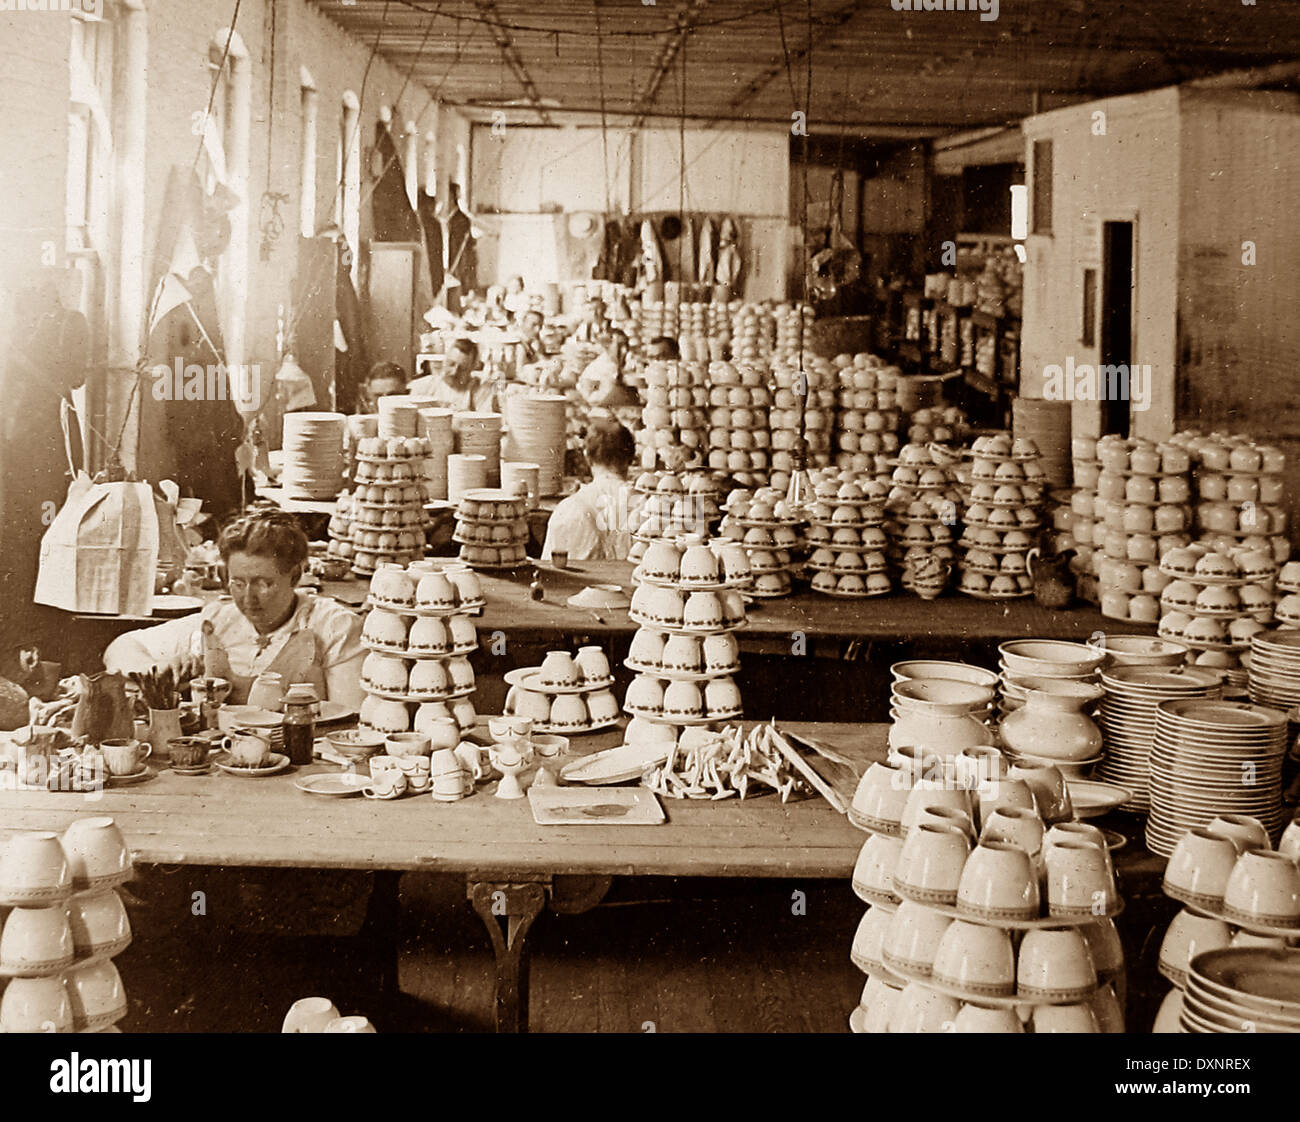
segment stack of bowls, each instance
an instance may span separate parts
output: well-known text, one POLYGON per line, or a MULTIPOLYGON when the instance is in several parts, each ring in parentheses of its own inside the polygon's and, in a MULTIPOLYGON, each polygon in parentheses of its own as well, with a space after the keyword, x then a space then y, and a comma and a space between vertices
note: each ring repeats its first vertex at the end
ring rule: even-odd
POLYGON ((1107 659, 1102 668, 1109 669, 1130 666, 1161 667, 1177 667, 1186 663, 1189 649, 1183 642, 1149 636, 1097 633, 1089 638, 1087 645, 1091 648, 1105 653, 1107 659))
POLYGON ((832 463, 831 442, 835 411, 835 372, 829 361, 807 353, 801 355, 791 352, 788 359, 773 359, 771 374, 774 385, 773 406, 770 410, 772 485, 781 488, 788 487, 790 474, 799 466, 801 406, 803 414, 803 438, 806 443, 806 469, 826 468, 832 463))
POLYGON ((1253 947, 1241 947, 1202 952, 1190 964, 1188 986, 1179 1018, 1180 1030, 1185 1033, 1210 1034, 1258 1033, 1289 1034, 1300 1032, 1300 950, 1253 947))
POLYGON ((633 537, 628 559, 634 563, 639 562, 649 544, 657 540, 673 540, 685 534, 707 535, 720 517, 720 485, 713 475, 703 472, 676 473, 647 471, 640 474, 635 481, 633 489, 639 500, 639 505, 631 514, 633 537))
POLYGON ((892 590, 887 551, 888 540, 885 527, 885 487, 874 479, 842 480, 837 476, 821 476, 814 485, 814 498, 807 508, 808 528, 805 535, 810 551, 805 565, 814 591, 825 595, 856 599, 887 594, 892 590))
POLYGON ((996 702, 998 678, 993 672, 968 664, 935 660, 910 660, 892 665, 890 716, 893 723, 890 734, 891 743, 925 748, 938 753, 942 747, 950 755, 969 744, 992 744, 997 719, 996 702), (949 724, 950 715, 973 718, 983 725, 989 736, 985 740, 969 723, 949 724), (943 720, 942 726, 934 723, 943 720))
POLYGON ((939 577, 939 591, 946 584, 956 555, 954 545, 961 514, 961 492, 955 487, 951 457, 924 444, 907 444, 900 449, 897 463, 893 470, 887 504, 888 518, 885 527, 890 543, 890 557, 905 586, 911 587, 917 573, 925 574, 927 584, 932 588, 936 573, 939 577))
POLYGON ((720 537, 741 543, 747 555, 754 582, 747 594, 759 598, 770 598, 789 595, 793 588, 792 573, 796 566, 794 553, 803 547, 802 522, 790 509, 783 495, 774 488, 763 487, 754 491, 733 489, 724 505, 726 512, 719 528, 720 537))
POLYGON ((893 763, 873 765, 856 792, 849 818, 872 834, 863 846, 852 877, 853 890, 868 906, 854 936, 850 958, 869 978, 849 1026, 856 1032, 1122 1032, 1123 954, 1112 917, 1121 907, 1104 838, 1095 828, 1074 822, 1047 828, 1035 809, 1036 795, 1007 772, 995 749, 969 749, 945 765, 911 752, 897 754, 893 763), (930 778, 935 765, 945 770, 941 778, 930 778))
POLYGON ((362 626, 362 642, 369 652, 362 669, 362 684, 367 693, 359 715, 361 726, 383 733, 425 732, 432 720, 455 719, 463 730, 472 726, 477 718, 470 696, 475 690, 475 675, 467 658, 478 649, 477 630, 472 615, 485 604, 479 576, 462 562, 417 561, 409 567, 389 566, 380 569, 371 579, 367 613, 362 626))
POLYGON ((1026 639, 1005 642, 998 647, 1001 657, 998 668, 1001 680, 1000 713, 1003 717, 1023 706, 1029 689, 1016 680, 1024 678, 1053 679, 1091 683, 1096 682, 1096 671, 1107 655, 1084 644, 1060 640, 1026 639))
POLYGON ((530 533, 526 516, 527 500, 498 489, 474 489, 465 492, 459 502, 453 540, 461 545, 460 559, 475 568, 490 569, 516 569, 527 561, 526 548, 530 533))
POLYGON ((868 474, 875 478, 887 479, 890 473, 889 458, 898 451, 899 412, 896 397, 897 374, 874 355, 862 353, 852 357, 847 364, 837 363, 837 413, 835 429, 836 465, 841 468, 868 474))
POLYGON ((1287 627, 1300 627, 1300 561, 1290 561, 1282 565, 1275 583, 1275 603, 1274 612, 1277 622, 1287 627))
POLYGON ((1285 500, 1285 455, 1278 447, 1258 444, 1243 435, 1210 434, 1206 437, 1185 434, 1183 438, 1195 464, 1196 521, 1203 540, 1217 548, 1227 549, 1242 544, 1270 553, 1279 564, 1290 557, 1285 500))
POLYGON ((741 694, 732 676, 739 662, 732 633, 744 626, 745 606, 742 592, 753 580, 744 548, 733 541, 706 542, 701 536, 687 535, 675 542, 661 540, 650 543, 632 577, 637 583, 628 615, 640 626, 631 643, 627 665, 638 672, 625 694, 624 709, 634 717, 679 729, 697 725, 711 725, 741 716, 741 694))
POLYGON ((978 598, 1007 599, 1032 593, 1026 556, 1038 544, 1045 487, 1045 477, 1036 443, 1025 438, 1012 440, 1006 433, 977 438, 972 447, 969 482, 963 516, 965 527, 960 543, 960 591, 978 598))
POLYGON ((353 572, 367 577, 384 564, 406 564, 424 556, 426 530, 429 524, 425 508, 425 460, 429 451, 428 442, 418 437, 364 438, 358 443, 356 481, 350 504, 351 516, 350 526, 353 572))
POLYGON ((1149 810, 1150 756, 1155 736, 1157 707, 1161 701, 1183 698, 1217 699, 1221 690, 1221 673, 1206 668, 1190 667, 1113 666, 1101 671, 1100 680, 1105 693, 1100 703, 1100 719, 1105 741, 1105 755, 1098 769, 1099 778, 1122 786, 1132 792, 1132 798, 1122 805, 1127 809, 1141 813, 1149 810))
POLYGON ((1162 557, 1160 569, 1171 580, 1161 593, 1160 635, 1186 643, 1196 653, 1196 663, 1226 669, 1230 686, 1244 687, 1246 676, 1240 664, 1241 652, 1248 648, 1252 637, 1272 623, 1274 595, 1272 584, 1276 570, 1271 554, 1263 551, 1236 548, 1223 552, 1199 543, 1169 551, 1162 557))
POLYGON ((764 372, 757 364, 714 361, 709 364, 709 423, 707 463, 710 469, 727 472, 741 487, 766 484, 770 469, 771 433, 769 423, 769 409, 772 403, 772 393, 766 385, 764 372))
POLYGON ((1300 630, 1287 629, 1257 634, 1253 637, 1249 657, 1248 679, 1249 695, 1253 702, 1288 711, 1300 704, 1300 630))
POLYGON ((75 820, 60 839, 55 833, 16 833, 0 852, 0 903, 9 906, 0 931, 0 977, 9 979, 0 998, 0 1032, 97 1032, 109 1030, 127 1013, 125 992, 113 959, 132 942, 128 916, 116 889, 133 875, 132 861, 123 837, 111 818, 95 817, 75 820))
POLYGON ((540 666, 520 668, 506 673, 505 680, 510 689, 503 708, 504 715, 531 718, 533 730, 538 733, 573 735, 609 727, 618 722, 619 706, 611 690, 614 680, 605 650, 597 646, 581 647, 575 657, 564 651, 549 651, 540 666))
POLYGON ((1148 849, 1168 857, 1183 834, 1226 813, 1256 816, 1274 837, 1282 828, 1281 781, 1282 759, 1286 751, 1287 719, 1283 712, 1248 703, 1206 699, 1182 699, 1157 704, 1155 734, 1150 759, 1150 813, 1145 833, 1148 849))
POLYGON ((1174 986, 1162 1003, 1152 1031, 1176 1034, 1191 976, 1190 964, 1199 954, 1229 948, 1265 948, 1280 951, 1296 945, 1300 932, 1292 923, 1300 914, 1300 898, 1292 899, 1300 874, 1293 871, 1295 858, 1300 851, 1300 823, 1292 822, 1284 833, 1277 853, 1273 855, 1266 829, 1259 821, 1243 816, 1225 816, 1183 835, 1170 858, 1164 878, 1164 893, 1184 905, 1167 928, 1160 947, 1158 969, 1174 986), (1280 909, 1282 915, 1265 913, 1265 908, 1280 909))

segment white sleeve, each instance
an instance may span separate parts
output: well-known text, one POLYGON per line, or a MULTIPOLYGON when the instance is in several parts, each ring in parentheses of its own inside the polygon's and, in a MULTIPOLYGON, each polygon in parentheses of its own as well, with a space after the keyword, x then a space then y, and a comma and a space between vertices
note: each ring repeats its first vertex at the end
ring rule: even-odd
POLYGON ((365 695, 360 683, 361 667, 366 651, 361 642, 362 618, 342 605, 330 600, 331 608, 324 612, 315 630, 322 641, 326 686, 329 698, 358 710, 365 695))
POLYGON ((178 666, 182 661, 201 653, 201 628, 202 612, 157 625, 129 632, 112 641, 104 652, 104 666, 107 671, 117 673, 142 672, 154 666, 178 666))
POLYGON ((555 549, 567 550, 570 560, 580 561, 593 559, 600 548, 601 538, 593 511, 587 504, 566 500, 557 506, 549 521, 542 556, 543 560, 550 560, 555 549))

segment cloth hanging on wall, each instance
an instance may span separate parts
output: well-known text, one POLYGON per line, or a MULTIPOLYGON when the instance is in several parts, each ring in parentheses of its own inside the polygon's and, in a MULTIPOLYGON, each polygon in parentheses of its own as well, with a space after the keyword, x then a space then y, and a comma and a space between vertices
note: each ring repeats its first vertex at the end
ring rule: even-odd
POLYGON ((716 228, 712 217, 705 216, 701 225, 699 238, 697 278, 700 283, 711 285, 715 283, 715 254, 716 228))
POLYGON ((695 283, 697 276, 696 245, 694 230, 694 223, 689 215, 682 215, 682 231, 679 243, 680 247, 678 257, 679 266, 677 279, 683 283, 695 283))
POLYGON ((376 123, 375 151, 382 167, 371 194, 373 240, 384 242, 403 241, 419 241, 421 237, 421 224, 410 203, 400 156, 388 126, 381 121, 376 123))
POLYGON ((722 220, 720 235, 720 245, 715 275, 716 283, 729 285, 734 292, 739 290, 742 267, 740 252, 737 246, 738 230, 735 222, 730 216, 722 220))
POLYGON ((421 189, 418 198, 418 215, 422 228, 433 297, 436 301, 441 293, 444 282, 444 240, 442 224, 438 214, 438 205, 436 197, 421 189))

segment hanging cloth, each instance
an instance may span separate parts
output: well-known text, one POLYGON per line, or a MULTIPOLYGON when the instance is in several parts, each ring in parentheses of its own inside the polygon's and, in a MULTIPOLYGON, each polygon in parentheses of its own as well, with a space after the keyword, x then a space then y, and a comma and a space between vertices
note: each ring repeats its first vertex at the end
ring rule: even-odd
POLYGON ((664 279, 664 265, 663 258, 652 220, 646 218, 641 224, 640 230, 641 238, 640 268, 642 281, 647 284, 659 282, 664 279))
POLYGON ((738 230, 733 219, 728 217, 723 220, 720 235, 720 247, 716 269, 716 283, 729 285, 735 293, 738 287, 742 268, 740 253, 736 244, 738 237, 738 230))
POLYGON ((608 219, 605 223, 601 252, 592 271, 592 279, 618 282, 620 244, 623 237, 621 227, 616 219, 608 219))
POLYGON ((615 278, 619 283, 632 288, 637 284, 641 249, 641 242, 635 221, 628 221, 621 229, 617 250, 617 274, 615 278))
POLYGON ((438 214, 438 203, 436 197, 421 189, 418 198, 418 214, 423 230, 433 298, 436 302, 442 290, 444 281, 444 241, 442 224, 438 214))
POLYGON ((696 248, 693 219, 688 215, 683 215, 682 220, 682 229, 679 245, 679 273, 678 280, 685 284, 695 284, 697 277, 696 248))
POLYGON ((699 239, 697 276, 700 283, 710 285, 715 284, 716 229, 712 217, 705 217, 701 225, 699 239))

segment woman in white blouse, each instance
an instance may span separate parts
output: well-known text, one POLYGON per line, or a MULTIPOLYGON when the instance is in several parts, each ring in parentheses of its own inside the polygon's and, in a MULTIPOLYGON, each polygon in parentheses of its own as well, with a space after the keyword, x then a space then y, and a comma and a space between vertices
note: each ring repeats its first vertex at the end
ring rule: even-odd
POLYGON ((277 672, 285 685, 304 682, 314 684, 318 695, 358 709, 363 698, 359 672, 366 652, 361 643, 361 617, 339 602, 295 588, 308 559, 308 540, 293 516, 274 510, 245 515, 224 528, 217 543, 227 570, 229 595, 212 602, 197 614, 122 636, 109 645, 103 662, 110 672, 140 671, 156 665, 178 666, 202 660, 205 674, 231 681, 231 703, 244 704, 254 679, 262 673, 277 672))
POLYGON ((635 442, 630 432, 616 421, 600 420, 592 423, 587 434, 585 452, 594 478, 558 504, 549 521, 542 558, 549 561, 555 551, 566 551, 570 560, 626 560, 631 546, 630 516, 631 489, 626 480, 627 471, 635 458, 635 442))

